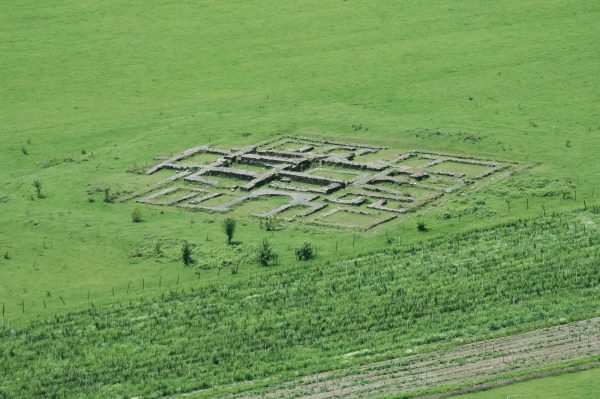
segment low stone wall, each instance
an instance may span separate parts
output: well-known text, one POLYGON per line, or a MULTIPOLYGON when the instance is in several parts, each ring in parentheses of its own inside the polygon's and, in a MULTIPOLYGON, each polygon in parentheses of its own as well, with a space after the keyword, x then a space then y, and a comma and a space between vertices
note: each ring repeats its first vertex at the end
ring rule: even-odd
POLYGON ((357 162, 356 157, 367 154, 374 154, 388 147, 349 143, 342 143, 334 140, 295 136, 281 136, 253 145, 228 149, 221 149, 208 146, 196 146, 162 160, 147 170, 148 175, 163 170, 172 170, 174 175, 152 186, 138 191, 126 198, 156 205, 172 205, 187 209, 226 212, 244 201, 249 201, 261 196, 282 195, 289 197, 290 201, 257 216, 265 217, 276 215, 298 205, 306 206, 306 211, 299 212, 303 220, 310 222, 318 221, 337 211, 352 212, 373 217, 372 227, 391 219, 400 214, 421 208, 444 195, 475 181, 486 178, 501 170, 510 167, 511 163, 414 150, 402 152, 388 160, 357 162), (431 168, 445 162, 457 163, 487 167, 484 171, 467 180, 465 173, 452 170, 451 165, 436 171, 431 168), (349 180, 320 176, 314 171, 322 166, 339 169, 356 176, 349 180), (196 186, 180 196, 172 194, 178 187, 170 187, 180 180, 196 186), (204 163, 190 160, 198 153, 214 154, 219 156, 215 161, 204 163), (431 190, 430 196, 414 198, 410 195, 412 187, 431 190), (224 194, 230 194, 220 205, 206 206, 203 202, 224 194), (412 166, 401 163, 417 156, 425 160, 423 164, 412 166), (235 167, 239 163, 262 167, 264 171, 235 167), (387 207, 387 200, 399 201, 407 205, 400 207, 387 207), (224 179, 218 179, 210 176, 219 176, 242 181, 238 184, 230 184, 224 179), (328 204, 335 204, 339 207, 322 212, 328 204), (393 184, 394 188, 380 186, 381 182, 393 184), (453 178, 450 182, 435 176, 445 176, 453 178), (427 183, 435 179, 439 180, 436 185, 427 183), (343 199, 347 195, 357 195, 351 199, 343 199), (327 197, 335 192, 340 192, 338 196, 327 197), (170 200, 160 200, 164 196, 170 196, 170 200), (315 201, 321 196, 325 203, 315 201))

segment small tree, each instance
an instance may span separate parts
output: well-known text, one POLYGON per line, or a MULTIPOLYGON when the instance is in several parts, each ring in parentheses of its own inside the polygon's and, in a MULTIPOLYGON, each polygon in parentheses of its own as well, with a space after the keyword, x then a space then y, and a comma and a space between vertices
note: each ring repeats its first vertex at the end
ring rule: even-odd
POLYGON ((104 196, 103 200, 105 203, 109 203, 113 202, 113 197, 110 192, 110 187, 106 187, 104 190, 104 196))
POLYGON ((192 251, 191 247, 187 241, 184 241, 182 248, 182 260, 185 266, 189 266, 193 264, 195 262, 193 258, 192 257, 192 251))
POLYGON ((295 253, 298 260, 303 261, 309 260, 314 258, 315 256, 315 250, 314 246, 310 243, 308 242, 304 242, 301 246, 295 249, 295 253))
POLYGON ((267 266, 270 261, 274 259, 276 255, 273 250, 268 240, 264 238, 262 242, 259 246, 258 251, 258 260, 259 264, 263 266, 267 266))
POLYGON ((236 220, 231 217, 227 217, 223 222, 223 229, 226 235, 227 239, 227 244, 231 245, 235 231, 236 224, 236 220))
POLYGON ((40 180, 36 179, 35 179, 33 183, 33 185, 36 190, 37 199, 38 198, 44 198, 45 196, 42 192, 42 184, 40 180))
POLYGON ((140 206, 135 206, 132 211, 131 216, 132 222, 137 223, 141 222, 142 220, 142 211, 140 206))

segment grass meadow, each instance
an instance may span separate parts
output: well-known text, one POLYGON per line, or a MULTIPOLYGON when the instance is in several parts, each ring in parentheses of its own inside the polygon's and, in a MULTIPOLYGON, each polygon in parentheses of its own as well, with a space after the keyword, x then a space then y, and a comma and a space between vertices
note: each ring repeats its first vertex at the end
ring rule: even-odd
MULTIPOLYGON (((3 324, 19 329, 49 322, 70 312, 87 312, 96 307, 152 301, 176 291, 242 285, 273 273, 297 273, 304 265, 294 261, 294 249, 305 241, 316 243, 320 265, 413 243, 419 245, 517 220, 565 214, 593 230, 598 218, 588 211, 600 202, 600 121, 598 117, 600 44, 600 5, 593 1, 386 1, 213 1, 101 1, 27 1, 0 3, 0 302, 3 324), (244 263, 235 276, 228 269, 187 267, 173 257, 132 256, 138 249, 156 242, 174 243, 168 250, 176 254, 182 239, 192 242, 196 256, 209 257, 226 249, 221 215, 142 205, 142 223, 131 223, 132 203, 118 201, 119 196, 151 184, 157 177, 140 175, 140 170, 155 163, 155 159, 204 143, 227 148, 254 143, 285 133, 387 146, 398 151, 416 149, 516 162, 524 168, 511 177, 446 196, 438 203, 366 232, 290 223, 278 231, 261 230, 259 221, 239 213, 235 241, 253 247, 267 237, 279 257, 277 266, 265 268, 253 262, 244 263), (106 189, 118 199, 108 204, 102 200, 106 189), (417 220, 426 223, 427 232, 416 232, 417 220), (42 199, 32 184, 41 182, 42 199)), ((540 310, 560 316, 553 302, 544 303, 540 310)), ((572 301, 585 301, 574 289, 572 301)), ((588 307, 581 316, 595 313, 588 307)))
POLYGON ((600 387, 597 382, 600 377, 600 369, 593 369, 557 376, 547 377, 497 388, 486 391, 458 396, 454 397, 457 399, 504 399, 511 398, 534 399, 551 399, 574 398, 594 398, 600 396, 600 387))
POLYGON ((242 271, 226 282, 217 282, 192 289, 173 289, 157 298, 134 299, 113 306, 91 305, 87 311, 30 322, 23 326, 0 329, 0 352, 9 360, 1 364, 0 394, 10 397, 160 397, 200 390, 195 397, 215 397, 220 393, 242 391, 307 374, 338 369, 450 345, 454 345, 595 316, 600 295, 600 273, 597 262, 600 252, 600 230, 588 226, 586 222, 600 223, 599 216, 588 213, 523 220, 419 243, 394 245, 384 251, 365 252, 358 259, 342 261, 322 260, 271 268, 259 275, 247 275, 242 271))

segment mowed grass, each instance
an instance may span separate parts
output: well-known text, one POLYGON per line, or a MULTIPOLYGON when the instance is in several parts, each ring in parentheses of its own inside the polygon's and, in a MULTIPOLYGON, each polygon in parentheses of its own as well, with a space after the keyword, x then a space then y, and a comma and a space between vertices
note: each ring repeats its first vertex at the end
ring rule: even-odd
POLYGON ((517 399, 561 399, 567 398, 580 399, 590 399, 600 397, 600 368, 586 370, 557 376, 547 377, 514 384, 485 391, 452 397, 456 399, 508 399, 512 398, 517 399))
MULTIPOLYGON (((0 5, 0 252, 0 303, 5 305, 7 320, 16 321, 109 302, 168 289, 231 278, 210 270, 199 275, 179 264, 129 258, 132 249, 146 237, 186 239, 198 245, 219 246, 225 243, 218 215, 143 206, 143 223, 130 223, 131 203, 103 203, 100 191, 90 203, 88 192, 110 187, 113 192, 124 192, 147 186, 152 179, 131 172, 154 163, 154 156, 165 156, 200 143, 229 147, 258 142, 279 133, 324 136, 350 142, 361 141, 406 150, 415 148, 485 158, 500 158, 537 166, 521 178, 535 195, 538 184, 551 184, 569 191, 571 197, 530 195, 520 187, 496 183, 497 191, 479 191, 475 197, 486 204, 486 218, 471 204, 452 204, 453 199, 444 200, 460 217, 441 218, 444 208, 407 216, 354 239, 354 231, 291 225, 282 233, 265 232, 254 219, 240 221, 235 240, 252 244, 269 237, 283 264, 293 258, 293 248, 306 240, 319 243, 319 255, 347 255, 385 246, 388 234, 403 242, 422 239, 415 229, 416 219, 425 220, 431 237, 478 225, 489 225, 508 218, 537 215, 542 212, 583 206, 582 200, 600 196, 599 180, 600 124, 597 119, 600 12, 597 2, 577 1, 438 2, 432 5, 414 1, 357 2, 279 1, 182 2, 169 0, 160 2, 5 2, 0 5), (34 178, 41 180, 46 199, 32 199, 34 178)), ((243 272, 263 273, 256 265, 243 272)))

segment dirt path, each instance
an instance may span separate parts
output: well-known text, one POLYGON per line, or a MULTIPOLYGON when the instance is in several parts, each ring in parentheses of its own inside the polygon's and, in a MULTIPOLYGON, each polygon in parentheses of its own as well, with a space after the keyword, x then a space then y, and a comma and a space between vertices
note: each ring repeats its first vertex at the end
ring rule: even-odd
POLYGON ((413 355, 370 364, 342 371, 323 373, 304 377, 272 387, 223 397, 239 399, 269 398, 273 399, 288 398, 322 399, 335 398, 375 398, 402 392, 409 392, 471 382, 477 382, 509 373, 530 370, 550 365, 600 354, 600 317, 589 320, 471 344, 449 349, 423 354, 413 355))

